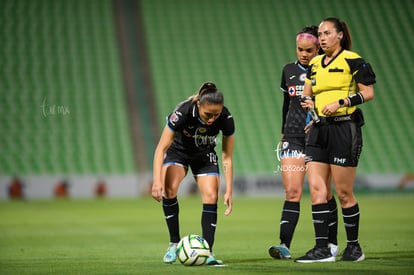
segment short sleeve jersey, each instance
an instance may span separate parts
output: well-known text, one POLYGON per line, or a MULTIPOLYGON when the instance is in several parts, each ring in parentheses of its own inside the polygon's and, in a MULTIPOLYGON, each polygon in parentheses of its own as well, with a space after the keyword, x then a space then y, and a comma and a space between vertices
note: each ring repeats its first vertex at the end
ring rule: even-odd
POLYGON ((212 151, 217 143, 217 136, 221 130, 224 136, 230 136, 234 134, 235 128, 234 121, 232 116, 228 109, 224 106, 220 115, 210 126, 206 124, 199 118, 197 105, 190 100, 179 103, 174 111, 167 117, 167 124, 170 129, 175 132, 175 138, 170 148, 175 149, 187 154, 197 154, 212 151))
POLYGON ((305 77, 306 79, 306 68, 301 65, 297 60, 296 62, 292 63, 286 64, 283 69, 280 88, 283 92, 288 93, 290 98, 289 102, 289 106, 283 131, 284 137, 305 137, 304 129, 306 120, 306 114, 305 110, 301 107, 300 103, 300 99, 303 92, 305 77))
MULTIPOLYGON (((367 85, 375 84, 375 74, 372 70, 371 66, 362 59, 359 55, 354 52, 346 50, 342 50, 337 56, 326 65, 324 65, 325 54, 317 56, 310 62, 307 74, 306 83, 310 83, 312 86, 312 91, 315 98, 315 107, 319 116, 324 116, 321 112, 324 106, 331 103, 355 94, 359 91, 357 83, 361 83, 367 85)), ((357 107, 353 106, 340 108, 332 116, 339 116, 353 113, 357 107)))

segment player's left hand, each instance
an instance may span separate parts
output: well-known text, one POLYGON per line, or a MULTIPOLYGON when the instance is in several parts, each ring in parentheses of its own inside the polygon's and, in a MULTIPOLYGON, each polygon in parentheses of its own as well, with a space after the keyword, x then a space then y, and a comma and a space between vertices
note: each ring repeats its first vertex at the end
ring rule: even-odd
POLYGON ((232 199, 231 195, 225 195, 224 199, 224 203, 227 207, 224 213, 227 216, 231 214, 232 210, 232 199))

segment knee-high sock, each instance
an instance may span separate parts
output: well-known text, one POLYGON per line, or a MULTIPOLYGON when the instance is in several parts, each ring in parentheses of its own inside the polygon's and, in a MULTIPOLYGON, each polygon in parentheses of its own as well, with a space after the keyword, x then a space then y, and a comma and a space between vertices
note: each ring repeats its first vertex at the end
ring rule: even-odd
POLYGON ((214 244, 215 234, 217 219, 217 204, 203 204, 202 216, 201 217, 202 233, 205 240, 206 240, 210 247, 210 251, 212 251, 212 248, 214 244))
POLYGON ((337 204, 334 196, 332 196, 332 198, 328 201, 329 211, 328 226, 329 230, 328 239, 329 243, 333 243, 333 244, 337 245, 337 241, 338 221, 338 215, 337 204))
POLYGON ((315 233, 316 248, 317 247, 327 247, 328 245, 328 224, 329 208, 327 203, 323 203, 325 204, 312 205, 312 214, 315 233))
POLYGON ((290 247, 291 243, 296 226, 299 218, 300 210, 300 204, 299 202, 295 202, 285 201, 283 206, 280 224, 280 238, 281 244, 285 244, 289 249, 290 247))
POLYGON ((163 198, 162 204, 165 217, 170 237, 170 242, 174 243, 178 243, 180 241, 179 224, 179 206, 178 201, 176 196, 175 198, 169 199, 163 198))
POLYGON ((349 208, 342 208, 343 219, 345 227, 347 238, 347 243, 355 244, 358 243, 359 225, 360 213, 358 204, 355 204, 355 205, 349 208))

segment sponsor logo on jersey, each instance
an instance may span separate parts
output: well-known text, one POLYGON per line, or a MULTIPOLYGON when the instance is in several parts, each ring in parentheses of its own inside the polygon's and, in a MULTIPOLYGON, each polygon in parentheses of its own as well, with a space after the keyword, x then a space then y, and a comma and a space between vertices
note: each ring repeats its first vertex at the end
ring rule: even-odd
POLYGON ((193 136, 185 129, 184 128, 183 133, 184 135, 190 138, 193 136))
POLYGON ((289 95, 293 97, 297 96, 301 96, 303 92, 304 88, 304 85, 291 85, 293 86, 288 86, 288 91, 289 95))
POLYGON ((175 112, 173 113, 172 113, 169 119, 169 122, 173 125, 175 126, 176 122, 180 119, 179 118, 180 113, 175 112))
POLYGON ((200 127, 199 126, 198 131, 199 133, 203 134, 208 130, 206 128, 200 127))
POLYGON ((289 86, 288 88, 288 92, 290 96, 296 96, 296 91, 295 87, 297 86, 289 86))

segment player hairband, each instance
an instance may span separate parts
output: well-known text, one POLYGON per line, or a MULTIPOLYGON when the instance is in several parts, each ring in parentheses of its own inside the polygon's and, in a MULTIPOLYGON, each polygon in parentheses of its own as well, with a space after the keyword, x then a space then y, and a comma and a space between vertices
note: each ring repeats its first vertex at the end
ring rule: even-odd
POLYGON ((296 37, 296 41, 298 41, 298 40, 303 38, 308 39, 309 39, 317 45, 319 45, 319 41, 317 37, 311 34, 307 33, 299 33, 296 37))

